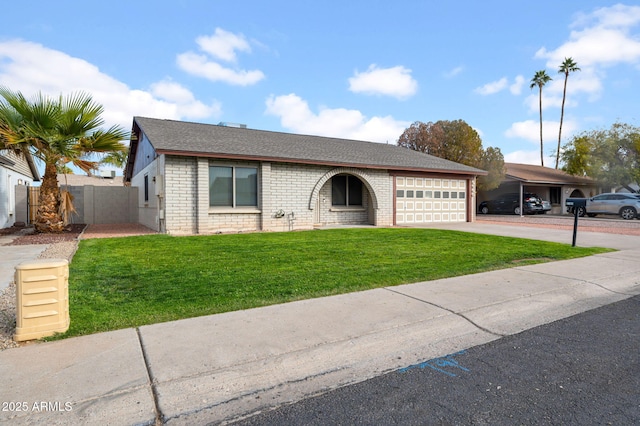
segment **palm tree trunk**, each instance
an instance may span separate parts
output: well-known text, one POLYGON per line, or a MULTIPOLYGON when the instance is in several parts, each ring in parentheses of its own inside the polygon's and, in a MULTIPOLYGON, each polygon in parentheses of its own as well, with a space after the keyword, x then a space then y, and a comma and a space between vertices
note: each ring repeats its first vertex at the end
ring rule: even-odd
POLYGON ((557 147, 556 158, 555 169, 558 169, 559 163, 559 159, 561 143, 561 137, 563 121, 565 101, 566 97, 566 93, 568 74, 566 74, 564 83, 563 96, 561 110, 561 114, 559 126, 559 134, 557 147))
POLYGON ((540 127, 540 146, 541 162, 541 166, 544 166, 543 144, 543 131, 542 110, 542 87, 540 87, 539 94, 539 105, 540 127))
POLYGON ((60 212, 60 193, 57 180, 57 170, 54 164, 46 164, 45 168, 45 172, 40 190, 39 199, 39 204, 34 225, 37 232, 47 232, 49 233, 62 232, 64 228, 64 224, 60 212))

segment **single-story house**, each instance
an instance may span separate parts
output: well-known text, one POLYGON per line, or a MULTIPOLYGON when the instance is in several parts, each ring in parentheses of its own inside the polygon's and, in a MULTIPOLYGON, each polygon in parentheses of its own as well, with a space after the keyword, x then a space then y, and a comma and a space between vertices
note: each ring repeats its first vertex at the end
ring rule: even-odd
POLYGON ((112 173, 110 172, 100 173, 96 175, 74 174, 58 174, 57 177, 59 187, 66 186, 113 186, 120 187, 124 185, 123 176, 116 176, 115 171, 112 173))
MULTIPOLYGON (((631 192, 627 188, 627 187, 622 186, 618 186, 614 188, 613 188, 612 192, 627 193, 631 192)), ((630 188, 636 193, 640 193, 640 188, 639 184, 631 183, 627 186, 630 188)))
POLYGON ((16 221, 16 186, 28 186, 40 180, 40 175, 35 164, 32 156, 28 153, 25 155, 18 155, 10 150, 0 151, 0 228, 10 227, 14 225, 16 221))
POLYGON ((329 225, 370 225, 377 226, 414 225, 435 222, 464 222, 473 220, 475 211, 475 181, 477 176, 486 175, 485 171, 393 145, 378 143, 250 129, 243 125, 213 125, 138 117, 134 117, 128 161, 124 175, 125 182, 139 188, 139 223, 160 232, 178 235, 226 232, 300 230, 329 225))
POLYGON ((478 191, 478 206, 482 201, 494 199, 505 193, 523 193, 528 192, 536 194, 544 200, 550 201, 552 207, 551 214, 566 214, 565 202, 567 198, 584 198, 593 196, 599 193, 597 184, 592 178, 571 175, 561 170, 552 168, 534 165, 513 163, 505 163, 505 178, 498 188, 490 191, 478 191))

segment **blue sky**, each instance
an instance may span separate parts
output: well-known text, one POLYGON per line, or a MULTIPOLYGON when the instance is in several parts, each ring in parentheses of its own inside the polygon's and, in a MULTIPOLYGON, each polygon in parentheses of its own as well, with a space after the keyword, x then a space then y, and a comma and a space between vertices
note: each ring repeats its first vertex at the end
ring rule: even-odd
POLYGON ((538 91, 528 86, 535 72, 544 68, 555 79, 543 89, 543 110, 545 153, 551 156, 556 146, 564 76, 556 72, 564 57, 572 57, 582 70, 569 76, 562 143, 578 132, 608 127, 617 120, 639 126, 640 64, 640 6, 600 0, 523 2, 495 0, 439 1, 316 1, 203 0, 78 2, 36 0, 4 4, 0 35, 0 84, 29 95, 39 92, 54 95, 82 90, 104 105, 106 122, 130 129, 133 115, 210 123, 226 122, 247 124, 250 128, 395 143, 406 127, 415 121, 464 120, 478 131, 485 146, 500 147, 507 161, 539 165, 538 91))

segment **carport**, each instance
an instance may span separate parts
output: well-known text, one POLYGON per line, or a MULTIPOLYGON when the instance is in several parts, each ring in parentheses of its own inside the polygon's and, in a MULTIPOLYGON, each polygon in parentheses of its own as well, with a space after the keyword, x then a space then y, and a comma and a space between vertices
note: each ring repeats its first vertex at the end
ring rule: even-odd
MULTIPOLYGON (((479 191, 477 198, 478 205, 483 201, 493 199, 507 193, 519 193, 522 201, 522 195, 527 192, 536 193, 541 199, 551 202, 551 214, 566 214, 565 203, 567 198, 588 197, 595 195, 598 191, 597 183, 591 178, 571 175, 563 171, 541 166, 513 163, 505 163, 505 178, 498 188, 490 191, 479 191)), ((520 211, 522 212, 522 205, 520 211)))

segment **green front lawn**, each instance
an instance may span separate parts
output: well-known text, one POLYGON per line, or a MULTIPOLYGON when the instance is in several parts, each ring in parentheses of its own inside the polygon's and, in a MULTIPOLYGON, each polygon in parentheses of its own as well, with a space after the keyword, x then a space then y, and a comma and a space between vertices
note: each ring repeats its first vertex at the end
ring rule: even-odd
POLYGON ((358 228, 282 233, 265 233, 180 237, 157 235, 122 238, 82 240, 70 267, 70 304, 71 326, 65 337, 92 333, 317 297, 449 277, 523 265, 585 256, 605 252, 609 249, 572 247, 564 244, 433 229, 398 229, 358 228))

